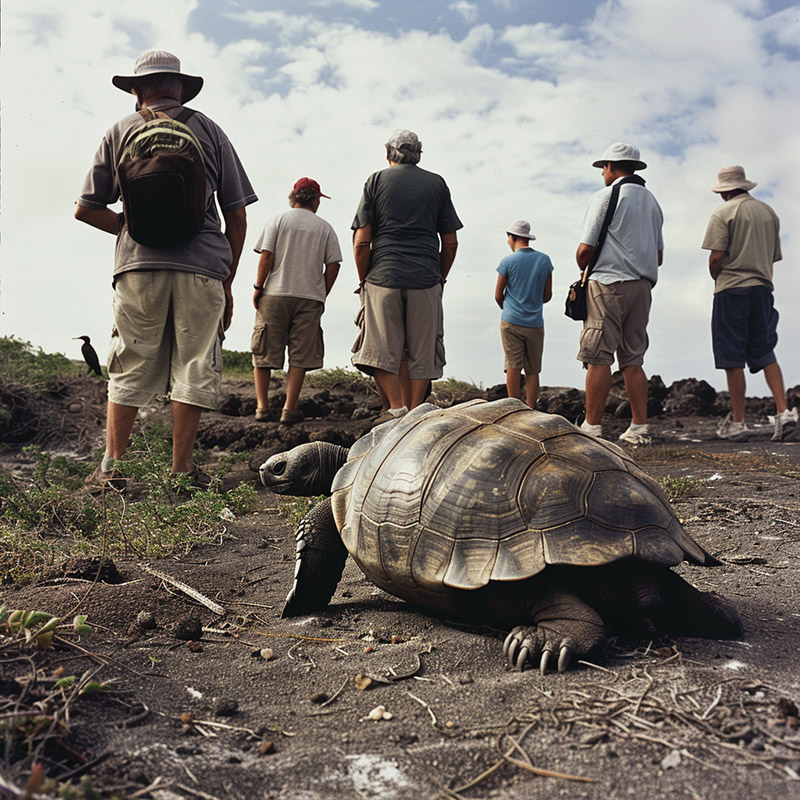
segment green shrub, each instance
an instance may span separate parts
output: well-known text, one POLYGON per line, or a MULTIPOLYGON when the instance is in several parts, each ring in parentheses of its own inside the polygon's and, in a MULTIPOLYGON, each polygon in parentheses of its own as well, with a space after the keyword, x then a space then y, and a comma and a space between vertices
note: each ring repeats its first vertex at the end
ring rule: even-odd
POLYGON ((58 381, 80 375, 82 370, 79 365, 60 353, 49 354, 18 338, 12 337, 0 337, 0 373, 5 379, 27 384, 35 391, 45 390, 55 385, 58 381))

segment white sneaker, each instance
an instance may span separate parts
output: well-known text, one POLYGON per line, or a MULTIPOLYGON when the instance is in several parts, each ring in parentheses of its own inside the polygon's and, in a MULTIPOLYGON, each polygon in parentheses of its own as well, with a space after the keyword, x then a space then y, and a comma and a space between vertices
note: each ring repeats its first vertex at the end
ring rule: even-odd
POLYGON ((752 432, 747 426, 745 422, 735 422, 732 418, 732 412, 729 413, 720 424, 717 429, 717 437, 734 441, 747 441, 752 432))
POLYGON ((649 433, 648 423, 640 424, 631 423, 628 429, 619 436, 619 441, 628 443, 635 446, 640 445, 648 445, 652 442, 649 433))
POLYGON ((600 438, 602 435, 602 425, 598 424, 596 425, 592 425, 586 422, 585 418, 579 427, 582 431, 596 437, 600 438))
POLYGON ((783 441, 792 438, 797 428, 798 422, 798 410, 796 407, 790 410, 785 410, 779 415, 775 415, 774 432, 771 438, 772 441, 783 441))

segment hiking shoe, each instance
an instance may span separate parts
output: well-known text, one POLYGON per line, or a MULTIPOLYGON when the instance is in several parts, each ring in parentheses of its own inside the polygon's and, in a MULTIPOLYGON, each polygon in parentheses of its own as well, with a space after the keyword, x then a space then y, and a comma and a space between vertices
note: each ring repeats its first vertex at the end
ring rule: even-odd
POLYGON ((269 421, 269 409, 256 408, 255 414, 254 416, 256 421, 263 422, 269 421))
POLYGON ((108 471, 103 471, 99 463, 94 470, 84 481, 84 488, 92 494, 101 494, 107 490, 112 490, 116 492, 121 493, 125 491, 127 484, 127 479, 117 474, 115 467, 108 471))
POLYGON ((304 417, 303 413, 296 409, 291 409, 283 408, 280 419, 280 423, 290 425, 303 421, 304 417))
POLYGON ((201 491, 206 491, 210 489, 212 482, 212 478, 194 463, 190 472, 186 473, 170 473, 171 478, 179 476, 187 475, 189 479, 189 488, 201 491))
POLYGON ((619 436, 618 440, 635 446, 640 445, 648 445, 652 442, 649 433, 649 428, 647 423, 641 424, 637 424, 631 423, 628 429, 619 436))
POLYGON ((408 413, 408 408, 404 406, 399 409, 388 409, 380 414, 373 422, 373 427, 381 424, 399 419, 408 413))
POLYGON ((599 424, 595 425, 589 424, 585 419, 578 428, 585 433, 589 434, 598 438, 602 438, 602 425, 599 424))
POLYGON ((780 414, 775 416, 774 427, 774 432, 771 438, 772 441, 783 441, 794 438, 797 429, 798 421, 798 410, 796 407, 790 410, 785 410, 780 414))
POLYGON ((745 422, 737 422, 732 420, 732 412, 729 413, 720 424, 717 429, 717 437, 734 441, 748 441, 752 432, 747 426, 745 422))

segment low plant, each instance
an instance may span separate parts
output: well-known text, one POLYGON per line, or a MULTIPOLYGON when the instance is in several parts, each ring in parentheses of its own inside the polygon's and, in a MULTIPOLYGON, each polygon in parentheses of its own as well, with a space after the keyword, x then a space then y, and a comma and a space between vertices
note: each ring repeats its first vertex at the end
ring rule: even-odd
POLYGON ((669 500, 673 501, 696 495, 699 492, 700 482, 696 479, 684 476, 677 477, 666 475, 656 479, 662 490, 669 500))
POLYGON ((335 367, 307 372, 305 383, 312 388, 328 389, 339 388, 346 389, 350 391, 374 391, 374 383, 372 378, 355 369, 347 367, 335 367))
POLYGON ((81 374, 80 365, 59 353, 53 354, 45 353, 41 348, 35 347, 29 342, 11 336, 9 337, 0 337, 0 372, 5 380, 9 380, 29 385, 33 391, 43 391, 54 386, 57 382, 66 378, 76 377, 81 374))
POLYGON ((279 515, 285 519, 293 529, 296 528, 301 519, 313 508, 320 502, 326 498, 322 495, 313 497, 289 497, 277 496, 278 508, 279 515))

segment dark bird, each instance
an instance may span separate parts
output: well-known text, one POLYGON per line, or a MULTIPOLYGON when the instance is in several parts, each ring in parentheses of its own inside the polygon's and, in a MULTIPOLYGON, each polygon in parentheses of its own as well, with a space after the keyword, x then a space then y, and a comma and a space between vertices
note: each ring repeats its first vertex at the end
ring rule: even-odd
POLYGON ((85 336, 73 337, 75 339, 82 339, 84 343, 81 348, 81 352, 85 361, 88 366, 87 374, 92 374, 102 378, 102 372, 98 355, 96 351, 90 342, 90 336, 85 336))

